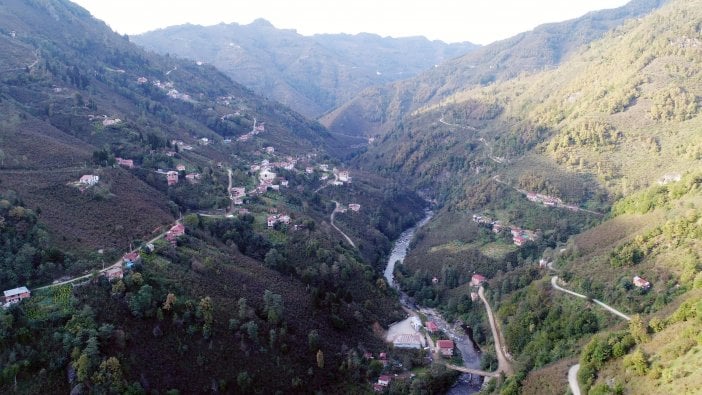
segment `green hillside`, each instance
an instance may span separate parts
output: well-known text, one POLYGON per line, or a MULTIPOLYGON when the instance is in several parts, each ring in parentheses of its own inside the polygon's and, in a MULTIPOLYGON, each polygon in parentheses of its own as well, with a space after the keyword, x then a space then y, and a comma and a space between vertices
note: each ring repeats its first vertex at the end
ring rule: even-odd
POLYGON ((429 104, 436 103, 470 86, 483 86, 517 77, 526 73, 535 73, 557 66, 578 52, 580 47, 600 38, 607 32, 628 20, 645 15, 664 4, 666 0, 634 0, 620 8, 593 12, 573 20, 540 26, 532 31, 522 33, 511 38, 487 45, 465 55, 446 62, 413 78, 380 87, 370 88, 322 117, 320 121, 332 131, 365 136, 384 134, 400 125, 406 115, 429 104))
POLYGON ((0 393, 82 393, 190 393, 363 392, 378 373, 361 364, 360 354, 388 350, 376 333, 402 316, 395 294, 388 290, 378 271, 394 237, 421 217, 425 203, 410 190, 390 179, 353 171, 354 184, 325 187, 333 170, 348 168, 341 160, 355 150, 359 140, 333 136, 321 126, 280 104, 258 96, 210 66, 147 53, 69 1, 11 0, 0 5, 0 80, 0 284, 4 290, 27 285, 32 297, 0 312, 0 393), (351 247, 329 222, 334 200, 363 207, 354 217, 339 218, 338 224, 359 246, 351 247), (124 277, 107 280, 102 270, 123 268, 122 256, 133 249, 140 252, 140 261, 130 268, 124 265, 124 277), (259 171, 251 169, 266 162, 278 173, 274 185, 259 187, 259 171), (232 185, 247 188, 242 206, 233 206, 228 189, 230 176, 232 185), (178 219, 186 232, 169 242, 163 237, 178 219), (272 213, 284 219, 271 228, 266 223, 272 213))
POLYGON ((423 304, 437 307, 477 328, 477 338, 489 337, 483 319, 465 299, 471 275, 476 272, 491 277, 489 293, 498 310, 508 348, 515 358, 519 374, 505 381, 491 384, 485 393, 530 393, 542 383, 554 384, 552 393, 563 393, 564 379, 553 377, 558 360, 581 358, 581 383, 593 393, 647 393, 647 388, 674 393, 694 393, 700 373, 683 367, 694 362, 699 343, 695 278, 700 277, 699 204, 702 197, 699 187, 700 73, 702 3, 676 0, 647 16, 626 23, 580 49, 558 68, 458 92, 433 105, 419 108, 374 143, 357 163, 367 169, 404 174, 418 188, 434 189, 444 208, 420 234, 400 276, 404 287, 423 304), (609 304, 629 315, 640 314, 651 341, 632 341, 626 323, 594 305, 552 289, 549 278, 554 275, 567 282, 567 288, 609 304), (535 238, 518 248, 509 232, 510 225, 535 232, 535 238), (494 234, 490 226, 473 222, 473 214, 501 222, 508 230, 494 234), (609 342, 608 356, 592 360, 598 342, 609 342), (633 277, 641 276, 653 285, 645 292, 634 286, 633 277), (645 357, 645 368, 633 367, 640 349, 645 357), (540 259, 554 262, 554 271, 537 266, 540 259), (671 345, 672 327, 684 331, 671 345), (678 305, 692 312, 674 313, 678 305), (541 203, 555 198, 554 208, 541 203))
POLYGON ((174 26, 131 37, 132 41, 158 53, 175 55, 212 64, 238 82, 252 89, 261 95, 278 101, 311 118, 316 118, 349 100, 366 88, 412 77, 449 59, 463 55, 478 47, 470 43, 447 44, 440 41, 430 41, 422 37, 397 38, 385 37, 365 33, 356 35, 334 34, 303 36, 292 30, 277 29, 267 21, 260 19, 247 25, 221 24, 206 27, 191 25, 174 26))

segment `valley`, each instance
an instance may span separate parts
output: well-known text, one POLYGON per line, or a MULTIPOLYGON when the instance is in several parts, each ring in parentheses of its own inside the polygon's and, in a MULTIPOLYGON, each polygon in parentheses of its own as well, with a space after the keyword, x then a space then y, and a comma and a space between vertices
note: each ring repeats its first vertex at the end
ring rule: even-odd
POLYGON ((634 0, 623 6, 548 25, 484 46, 365 34, 304 36, 258 19, 249 25, 177 26, 134 37, 119 34, 70 0, 5 0, 0 11, 0 205, 0 284, 5 290, 0 313, 0 393, 178 393, 591 394, 699 394, 702 335, 702 0, 634 0))

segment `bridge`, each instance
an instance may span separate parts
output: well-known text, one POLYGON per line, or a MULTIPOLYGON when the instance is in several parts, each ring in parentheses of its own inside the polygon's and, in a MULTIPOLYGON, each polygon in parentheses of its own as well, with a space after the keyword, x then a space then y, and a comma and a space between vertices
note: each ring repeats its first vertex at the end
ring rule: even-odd
POLYGON ((486 377, 493 377, 495 378, 500 376, 501 371, 490 372, 474 369, 458 366, 446 363, 445 366, 449 369, 465 373, 486 377))

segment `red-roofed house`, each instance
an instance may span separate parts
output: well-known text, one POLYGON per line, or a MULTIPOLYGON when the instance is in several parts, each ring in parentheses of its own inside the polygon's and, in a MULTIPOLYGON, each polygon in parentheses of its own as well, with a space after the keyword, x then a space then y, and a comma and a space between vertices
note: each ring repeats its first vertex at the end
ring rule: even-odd
POLYGON ((438 327, 436 323, 432 321, 427 321, 426 325, 426 329, 431 333, 438 331, 438 327))
POLYGON ((104 274, 109 281, 111 281, 115 279, 119 279, 123 278, 123 269, 121 265, 117 265, 107 269, 104 273, 104 274))
POLYGON ((437 348, 439 353, 444 356, 450 357, 454 354, 453 353, 454 344, 452 340, 438 340, 437 343, 437 348))
POLYGON ((139 252, 135 251, 134 252, 130 252, 125 254, 122 259, 124 264, 127 268, 129 268, 134 264, 139 262, 141 258, 139 252))
POLYGON ((131 169, 134 167, 134 163, 132 159, 125 159, 118 157, 115 158, 115 159, 118 165, 126 167, 130 169, 131 169))
POLYGON ((633 283, 636 287, 641 288, 645 290, 650 288, 651 285, 650 282, 645 279, 638 276, 634 276, 633 281, 633 283))
POLYGON ((185 234, 185 228, 183 224, 179 223, 175 225, 166 233, 165 238, 168 241, 173 245, 177 244, 176 243, 176 238, 185 234))
POLYGON ((473 276, 472 274, 471 283, 469 283, 473 286, 478 286, 482 284, 482 283, 486 281, 486 278, 482 275, 478 274, 474 274, 473 276))

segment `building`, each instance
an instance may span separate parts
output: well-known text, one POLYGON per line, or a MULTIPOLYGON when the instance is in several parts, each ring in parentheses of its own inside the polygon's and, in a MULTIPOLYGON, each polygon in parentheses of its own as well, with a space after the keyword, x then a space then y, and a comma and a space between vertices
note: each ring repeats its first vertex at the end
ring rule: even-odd
POLYGON ((398 348, 421 349, 422 345, 421 340, 421 336, 418 334, 401 334, 396 336, 393 342, 394 347, 398 348))
POLYGON ((359 212, 361 207, 360 204, 352 203, 353 204, 349 204, 349 209, 355 212, 359 212))
POLYGON ((105 119, 102 121, 102 125, 106 127, 115 125, 120 123, 121 121, 122 120, 118 118, 112 119, 107 118, 109 119, 105 119))
POLYGON ((277 222, 278 216, 276 215, 269 215, 267 218, 267 224, 268 228, 273 228, 277 222))
POLYGON ((180 172, 180 171, 184 171, 186 170, 186 166, 183 164, 179 164, 176 166, 176 170, 180 172))
POLYGON ((29 289, 25 286, 20 287, 4 291, 4 295, 5 301, 2 307, 8 307, 9 305, 17 303, 24 299, 31 297, 31 293, 29 289))
POLYGON ((437 344, 437 350, 442 356, 451 357, 453 354, 454 344, 452 340, 438 340, 436 344, 437 344))
POLYGON ((438 325, 433 321, 427 321, 426 324, 426 328, 429 333, 433 333, 438 331, 438 325))
POLYGON ((643 278, 638 276, 634 276, 633 279, 633 284, 637 287, 646 290, 650 288, 651 286, 650 282, 643 278))
POLYGON ((477 274, 473 274, 471 278, 471 280, 470 284, 473 286, 480 286, 484 281, 485 283, 486 279, 483 275, 477 274))
POLYGON ((99 180, 99 176, 97 175, 84 175, 79 179, 79 183, 83 185, 93 186, 97 184, 99 180))
POLYGON ((137 79, 137 83, 141 85, 141 84, 145 84, 148 83, 148 79, 145 77, 140 77, 137 79))
POLYGON ((350 182, 351 178, 348 171, 344 170, 346 171, 341 171, 338 173, 338 177, 339 181, 344 182, 350 182))
POLYGON ((492 223, 492 229, 493 233, 497 234, 501 232, 504 228, 504 226, 499 222, 501 221, 496 221, 492 223))
POLYGON ((414 316, 410 318, 410 324, 415 331, 419 331, 419 330, 422 326, 421 321, 418 316, 414 316))
POLYGON ((472 292, 470 293, 471 301, 476 301, 480 298, 479 297, 478 293, 474 292, 472 292))
POLYGON ((517 246, 524 246, 528 240, 525 237, 521 236, 514 236, 513 239, 513 243, 517 246))
POLYGON ((167 182, 169 186, 176 185, 178 182, 178 177, 179 179, 178 172, 176 171, 168 171, 166 174, 167 178, 167 182))
POLYGON ((173 245, 177 244, 176 243, 176 239, 181 236, 185 234, 185 228, 183 224, 179 223, 175 225, 166 233, 165 238, 168 241, 173 245))
POLYGON ((275 152, 275 148, 271 146, 269 146, 265 148, 266 153, 269 154, 273 154, 275 152))
POLYGON ((123 277, 123 269, 121 265, 117 265, 109 268, 104 272, 105 277, 110 281, 117 279, 122 279, 123 277))
POLYGON ((190 173, 186 175, 186 180, 187 180, 191 183, 198 183, 201 178, 201 175, 198 173, 190 173))
POLYGON ((131 169, 134 167, 134 163, 132 159, 124 159, 120 157, 116 157, 115 159, 118 165, 126 167, 130 169, 131 169))
POLYGON ((262 182, 272 182, 276 177, 276 173, 272 172, 268 170, 264 170, 259 173, 259 180, 262 182))
POLYGON ((386 375, 381 375, 378 379, 377 383, 382 386, 386 387, 390 385, 390 383, 392 380, 392 376, 386 375))
POLYGON ((314 170, 314 168, 310 166, 307 166, 305 170, 307 174, 313 174, 314 170))
POLYGON ((134 264, 138 263, 142 260, 138 251, 134 251, 132 252, 126 253, 122 258, 123 263, 126 268, 131 268, 134 264))

